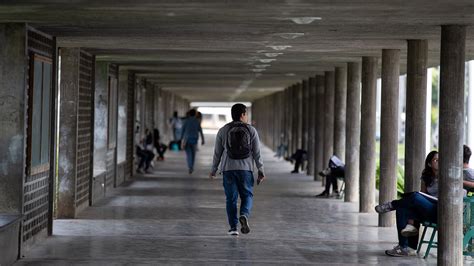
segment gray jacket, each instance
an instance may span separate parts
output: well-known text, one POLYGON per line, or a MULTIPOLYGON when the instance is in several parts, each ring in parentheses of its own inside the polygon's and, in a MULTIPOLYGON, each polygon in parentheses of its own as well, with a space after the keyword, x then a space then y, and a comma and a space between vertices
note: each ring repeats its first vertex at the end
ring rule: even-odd
POLYGON ((229 158, 227 154, 226 148, 227 134, 229 129, 230 123, 228 123, 217 132, 216 140, 213 161, 211 172, 213 174, 217 173, 219 165, 220 164, 220 171, 239 170, 244 170, 253 171, 254 161, 255 161, 258 171, 264 174, 263 162, 260 153, 260 144, 259 137, 257 131, 254 127, 249 125, 251 142, 252 148, 252 155, 246 159, 236 160, 229 158))

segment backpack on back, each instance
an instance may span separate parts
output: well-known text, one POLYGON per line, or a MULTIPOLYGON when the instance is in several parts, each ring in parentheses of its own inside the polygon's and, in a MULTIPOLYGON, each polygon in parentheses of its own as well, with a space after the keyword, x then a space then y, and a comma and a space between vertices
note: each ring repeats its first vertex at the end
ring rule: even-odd
POLYGON ((228 130, 227 135, 226 148, 229 158, 237 160, 240 159, 245 159, 251 156, 251 140, 250 129, 248 125, 244 123, 240 122, 232 122, 228 130))

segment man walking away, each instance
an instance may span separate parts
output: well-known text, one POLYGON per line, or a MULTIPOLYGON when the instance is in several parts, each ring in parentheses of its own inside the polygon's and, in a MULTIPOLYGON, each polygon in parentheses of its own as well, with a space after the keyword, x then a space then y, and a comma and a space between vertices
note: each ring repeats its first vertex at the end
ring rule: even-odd
POLYGON ((247 235, 250 231, 248 220, 252 206, 254 181, 253 172, 254 161, 258 170, 257 186, 265 178, 262 160, 260 154, 260 144, 257 130, 249 124, 246 111, 246 106, 242 104, 236 104, 231 107, 232 121, 219 130, 216 139, 212 169, 210 175, 211 179, 215 177, 220 163, 220 169, 223 174, 223 184, 226 197, 226 207, 228 222, 230 226, 229 235, 238 235, 237 226, 240 221, 241 232, 247 235), (237 206, 238 194, 241 198, 240 215, 237 219, 237 206))
POLYGON ((183 142, 182 145, 185 150, 186 154, 188 168, 189 170, 189 174, 192 174, 194 166, 196 150, 197 145, 200 133, 201 137, 203 146, 205 142, 203 132, 199 122, 196 118, 196 111, 197 110, 193 109, 189 111, 189 116, 186 120, 184 124, 181 138, 183 142))

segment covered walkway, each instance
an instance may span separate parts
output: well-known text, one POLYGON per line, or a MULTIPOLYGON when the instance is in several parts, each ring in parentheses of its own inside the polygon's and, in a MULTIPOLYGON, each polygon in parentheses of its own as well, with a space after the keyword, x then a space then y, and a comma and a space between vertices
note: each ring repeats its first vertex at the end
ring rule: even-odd
POLYGON ((137 177, 114 190, 111 195, 80 213, 76 219, 66 220, 55 220, 53 235, 29 251, 16 265, 104 265, 179 264, 223 265, 244 264, 272 265, 277 264, 348 264, 421 265, 437 263, 434 251, 427 261, 420 258, 396 258, 384 256, 383 250, 393 247, 396 241, 396 232, 394 228, 377 227, 377 215, 373 213, 358 213, 358 204, 334 199, 318 199, 313 196, 322 191, 321 183, 313 181, 313 177, 303 174, 290 176, 291 164, 274 158, 271 150, 265 147, 263 154, 268 179, 254 190, 255 196, 254 207, 250 221, 252 230, 250 234, 233 237, 226 235, 227 227, 224 196, 220 175, 217 180, 211 181, 207 177, 211 162, 215 135, 207 135, 207 144, 201 147, 198 156, 196 171, 193 175, 188 175, 184 162, 184 152, 168 152, 166 161, 155 164, 154 173, 137 177))

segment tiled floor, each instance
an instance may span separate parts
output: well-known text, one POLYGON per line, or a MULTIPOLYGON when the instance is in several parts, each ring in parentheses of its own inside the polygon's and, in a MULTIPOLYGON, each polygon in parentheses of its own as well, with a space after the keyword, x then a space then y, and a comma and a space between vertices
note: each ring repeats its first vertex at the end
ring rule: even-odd
POLYGON ((228 236, 224 196, 221 177, 212 181, 207 178, 212 158, 214 136, 208 135, 208 145, 200 147, 195 174, 189 175, 185 165, 184 153, 168 152, 166 161, 155 164, 154 173, 140 177, 116 189, 113 194, 96 206, 87 209, 76 220, 56 220, 54 224, 54 235, 27 253, 17 265, 151 265, 162 264, 225 265, 250 264, 261 265, 290 264, 295 265, 312 264, 352 265, 356 264, 421 265, 436 264, 436 249, 427 261, 419 257, 395 258, 384 255, 384 250, 396 245, 396 233, 394 228, 377 228, 377 214, 361 214, 357 212, 358 205, 334 199, 318 199, 313 196, 322 191, 321 182, 314 182, 311 177, 302 174, 290 175, 291 166, 288 162, 276 160, 268 148, 263 153, 268 180, 255 188, 254 206, 250 220, 251 234, 235 237, 228 236))

